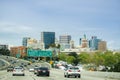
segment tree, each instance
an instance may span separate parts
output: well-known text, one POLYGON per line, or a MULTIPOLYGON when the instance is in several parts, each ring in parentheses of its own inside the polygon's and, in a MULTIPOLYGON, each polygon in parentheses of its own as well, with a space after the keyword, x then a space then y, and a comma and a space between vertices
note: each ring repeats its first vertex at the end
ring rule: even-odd
POLYGON ((0 49, 0 54, 9 56, 10 55, 10 51, 7 49, 2 49, 4 48, 0 49))
POLYGON ((84 53, 80 53, 78 56, 78 58, 79 62, 85 64, 86 63, 90 63, 90 55, 88 53, 82 52, 84 53))
POLYGON ((75 57, 73 56, 67 56, 67 57, 66 61, 71 64, 73 63, 74 64, 75 57))
POLYGON ((67 57, 67 54, 63 53, 60 53, 59 56, 60 60, 66 61, 67 57))

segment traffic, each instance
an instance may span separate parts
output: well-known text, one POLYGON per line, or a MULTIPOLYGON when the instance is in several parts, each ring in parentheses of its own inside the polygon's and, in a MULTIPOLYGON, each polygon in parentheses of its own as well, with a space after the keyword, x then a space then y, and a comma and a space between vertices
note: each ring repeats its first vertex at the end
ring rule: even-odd
POLYGON ((64 68, 55 68, 57 67, 52 68, 50 64, 46 62, 39 62, 33 63, 29 63, 29 61, 19 59, 12 57, 0 56, 0 59, 2 59, 6 61, 7 62, 9 63, 5 63, 6 68, 5 68, 2 70, 0 70, 0 80, 119 80, 120 78, 120 73, 114 73, 104 72, 90 71, 86 71, 82 69, 81 69, 77 66, 75 66, 69 65, 68 68, 62 69, 64 68))

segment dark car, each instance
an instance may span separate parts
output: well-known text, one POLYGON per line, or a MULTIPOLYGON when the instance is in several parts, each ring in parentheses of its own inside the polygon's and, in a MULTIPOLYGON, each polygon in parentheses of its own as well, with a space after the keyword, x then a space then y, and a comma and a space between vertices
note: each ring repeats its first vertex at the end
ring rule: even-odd
POLYGON ((39 67, 37 70, 37 71, 36 75, 39 76, 50 76, 50 72, 48 68, 46 67, 39 67))
POLYGON ((12 71, 13 71, 14 67, 12 66, 10 66, 7 68, 7 72, 12 71))

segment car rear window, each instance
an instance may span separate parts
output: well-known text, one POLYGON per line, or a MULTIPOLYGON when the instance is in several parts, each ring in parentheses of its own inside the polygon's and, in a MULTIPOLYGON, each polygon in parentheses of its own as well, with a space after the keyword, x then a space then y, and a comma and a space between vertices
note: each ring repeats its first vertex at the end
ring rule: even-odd
POLYGON ((40 67, 42 68, 38 68, 41 70, 48 70, 48 68, 40 67))
POLYGON ((78 70, 80 68, 74 67, 69 68, 71 69, 78 70))
POLYGON ((20 67, 16 67, 18 68, 14 68, 17 69, 23 69, 20 67))

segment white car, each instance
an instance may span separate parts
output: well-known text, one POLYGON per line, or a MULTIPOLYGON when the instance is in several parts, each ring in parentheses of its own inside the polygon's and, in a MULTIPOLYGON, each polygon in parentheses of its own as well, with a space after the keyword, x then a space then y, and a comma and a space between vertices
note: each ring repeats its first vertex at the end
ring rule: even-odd
POLYGON ((34 72, 34 68, 30 68, 29 71, 30 72, 34 72))
POLYGON ((67 68, 66 68, 64 73, 64 77, 70 78, 68 77, 73 76, 76 78, 76 77, 80 78, 81 77, 81 73, 80 69, 76 66, 71 66, 67 68))
POLYGON ((24 76, 25 75, 24 70, 22 67, 15 67, 13 70, 13 75, 12 73, 13 76, 17 75, 21 75, 24 76))

